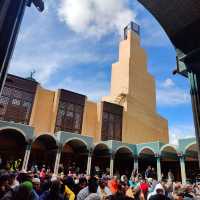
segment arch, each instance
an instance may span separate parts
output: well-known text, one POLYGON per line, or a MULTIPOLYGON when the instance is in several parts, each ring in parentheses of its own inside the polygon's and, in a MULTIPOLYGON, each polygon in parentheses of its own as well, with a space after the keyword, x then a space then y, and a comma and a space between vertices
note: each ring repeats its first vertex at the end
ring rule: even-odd
POLYGON ((46 139, 44 138, 49 139, 54 142, 55 142, 55 144, 58 148, 58 142, 55 136, 53 135, 47 134, 44 134, 40 135, 34 138, 33 142, 32 141, 32 145, 35 141, 36 142, 41 139, 43 138, 46 139))
POLYGON ((163 176, 163 178, 167 179, 169 171, 170 172, 173 174, 175 180, 180 180, 181 178, 180 162, 179 160, 177 146, 172 144, 166 144, 162 146, 160 150, 160 161, 161 169, 163 176))
POLYGON ((63 144, 63 149, 66 144, 71 142, 72 141, 79 141, 86 146, 87 149, 89 149, 88 145, 87 141, 86 143, 83 139, 76 137, 72 137, 74 138, 70 138, 66 140, 65 141, 63 144))
POLYGON ((97 147, 99 146, 106 147, 103 149, 106 149, 110 151, 110 149, 108 145, 104 143, 100 142, 96 144, 95 144, 93 148, 93 153, 97 147))
POLYGON ((139 156, 146 148, 146 150, 150 150, 153 154, 154 155, 157 153, 153 150, 154 149, 148 146, 144 146, 143 149, 142 147, 138 153, 139 156))
POLYGON ((18 170, 21 169, 22 162, 24 158, 26 146, 28 142, 28 141, 24 132, 20 129, 12 127, 7 126, 0 129, 0 154, 2 157, 3 162, 2 165, 3 167, 7 167, 8 165, 13 166, 13 162, 16 160, 20 159, 21 160, 19 168, 17 168, 18 170))
POLYGON ((110 160, 111 150, 108 145, 102 142, 95 144, 93 149, 92 158, 92 174, 99 174, 99 175, 103 173, 108 173, 108 169, 110 168, 110 160))
POLYGON ((199 169, 198 154, 198 147, 196 141, 194 141, 190 143, 185 147, 184 151, 185 161, 186 175, 188 179, 195 179, 197 174, 197 169, 199 169))
POLYGON ((11 130, 15 131, 21 134, 22 134, 25 139, 25 141, 28 141, 28 139, 24 131, 19 128, 15 127, 8 126, 4 127, 1 127, 0 130, 0 135, 2 131, 11 130))
POLYGON ((146 146, 144 146, 139 150, 138 155, 138 169, 140 173, 141 173, 144 178, 145 176, 145 172, 148 167, 151 167, 154 171, 155 173, 157 165, 156 164, 156 156, 155 158, 156 153, 152 147, 146 146))
POLYGON ((177 154, 178 153, 177 148, 175 145, 169 144, 165 144, 165 145, 161 147, 160 151, 161 155, 163 151, 164 152, 165 149, 169 148, 173 149, 176 153, 177 154))
POLYGON ((61 170, 69 171, 79 173, 85 173, 87 168, 87 163, 89 150, 89 146, 87 142, 81 138, 77 137, 71 137, 73 138, 68 138, 68 139, 64 141, 62 151, 60 162, 61 162, 62 168, 61 170))
POLYGON ((117 148, 115 152, 114 163, 114 173, 121 176, 122 175, 127 175, 129 178, 131 174, 133 169, 134 158, 132 149, 130 147, 123 145, 117 148))
POLYGON ((29 164, 28 168, 30 168, 35 165, 36 165, 40 168, 39 169, 43 167, 43 165, 44 165, 52 170, 53 170, 54 165, 57 151, 58 147, 58 142, 55 136, 48 134, 42 134, 36 137, 35 137, 32 143, 31 152, 29 161, 28 165, 29 164))
POLYGON ((183 153, 186 154, 187 150, 192 146, 197 144, 196 141, 192 141, 194 142, 189 143, 185 148, 183 153))
POLYGON ((121 146, 119 146, 116 150, 116 155, 117 153, 117 152, 121 150, 121 149, 125 149, 128 150, 129 154, 130 152, 132 156, 133 154, 133 152, 131 148, 127 146, 123 145, 121 146))

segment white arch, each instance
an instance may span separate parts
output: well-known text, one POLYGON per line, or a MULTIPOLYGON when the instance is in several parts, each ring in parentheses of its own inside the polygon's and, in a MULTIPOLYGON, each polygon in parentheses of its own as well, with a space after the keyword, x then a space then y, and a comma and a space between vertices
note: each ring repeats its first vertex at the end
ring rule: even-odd
POLYGON ((143 149, 142 147, 138 153, 139 156, 143 150, 147 149, 152 151, 155 156, 156 153, 152 148, 148 146, 144 146, 143 149))
POLYGON ((122 148, 127 149, 128 149, 133 156, 133 152, 131 148, 127 146, 123 145, 121 146, 119 146, 116 150, 116 154, 120 149, 124 149, 122 148))
POLYGON ((2 127, 0 128, 0 132, 6 130, 13 130, 18 132, 22 134, 25 139, 25 141, 28 141, 28 139, 24 131, 19 128, 15 127, 5 126, 7 127, 2 127))
POLYGON ((176 154, 178 153, 177 148, 177 146, 172 144, 165 144, 165 145, 161 147, 160 152, 161 154, 163 152, 165 148, 170 147, 175 150, 176 154))
POLYGON ((197 144, 196 141, 192 141, 194 142, 189 143, 185 148, 183 153, 186 154, 186 152, 189 148, 190 147, 193 145, 196 145, 197 144))
POLYGON ((72 137, 74 138, 70 138, 64 141, 66 142, 63 143, 63 147, 68 143, 71 141, 76 140, 77 140, 83 143, 87 148, 88 150, 88 145, 83 139, 76 137, 72 137))

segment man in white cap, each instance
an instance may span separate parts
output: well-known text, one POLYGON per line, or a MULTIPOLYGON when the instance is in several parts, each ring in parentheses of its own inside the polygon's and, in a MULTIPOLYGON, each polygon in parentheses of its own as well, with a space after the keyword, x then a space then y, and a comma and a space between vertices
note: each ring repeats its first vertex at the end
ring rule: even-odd
POLYGON ((40 179, 38 178, 33 178, 32 181, 34 193, 36 193, 39 197, 41 193, 40 183, 40 179))

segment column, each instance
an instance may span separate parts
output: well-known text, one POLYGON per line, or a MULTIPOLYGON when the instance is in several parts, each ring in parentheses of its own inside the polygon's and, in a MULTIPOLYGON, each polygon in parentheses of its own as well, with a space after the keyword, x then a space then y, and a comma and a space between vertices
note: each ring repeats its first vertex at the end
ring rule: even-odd
POLYGON ((58 172, 60 161, 62 149, 62 145, 60 144, 59 143, 56 157, 54 169, 54 174, 58 174, 58 172))
POLYGON ((138 170, 139 166, 138 161, 138 157, 136 156, 134 156, 134 160, 133 167, 132 176, 133 176, 137 175, 135 173, 139 174, 138 173, 138 170))
POLYGON ((31 148, 31 142, 28 143, 30 144, 27 144, 24 158, 22 166, 22 170, 28 171, 27 170, 28 164, 30 156, 31 148))
POLYGON ((91 169, 92 155, 92 150, 90 150, 88 154, 87 168, 87 171, 86 172, 89 177, 91 173, 91 169))
POLYGON ((177 156, 179 156, 180 163, 181 173, 182 184, 186 184, 186 174, 185 163, 185 159, 183 154, 181 153, 177 156))
POLYGON ((113 177, 114 171, 114 160, 115 154, 116 153, 112 152, 110 154, 110 176, 113 177))
POLYGON ((138 161, 138 157, 134 157, 134 171, 138 171, 139 166, 138 161))
MULTIPOLYGON (((193 115, 195 128, 195 132, 197 145, 198 154, 199 168, 200 166, 200 73, 197 73, 191 70, 190 67, 186 66, 189 68, 188 72, 188 76, 190 83, 190 92, 192 101, 193 115)), ((189 66, 189 63, 188 64, 189 66)))
POLYGON ((157 178, 159 182, 162 178, 161 171, 161 167, 160 156, 161 155, 157 154, 154 156, 156 157, 157 167, 157 178))

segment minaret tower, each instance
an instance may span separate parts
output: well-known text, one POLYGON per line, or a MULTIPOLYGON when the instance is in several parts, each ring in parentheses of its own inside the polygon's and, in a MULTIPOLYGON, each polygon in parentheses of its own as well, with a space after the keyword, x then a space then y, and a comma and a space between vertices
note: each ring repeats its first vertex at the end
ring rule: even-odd
POLYGON ((145 51, 141 46, 140 41, 140 28, 136 23, 131 22, 124 30, 124 40, 120 42, 119 53, 119 58, 118 62, 114 63, 112 67, 111 87, 109 96, 103 98, 103 101, 106 101, 122 105, 124 108, 122 138, 124 142, 129 142, 137 143, 153 141, 159 141, 168 142, 168 124, 166 120, 157 114, 156 109, 156 99, 155 80, 153 76, 147 71, 147 55, 145 51))

